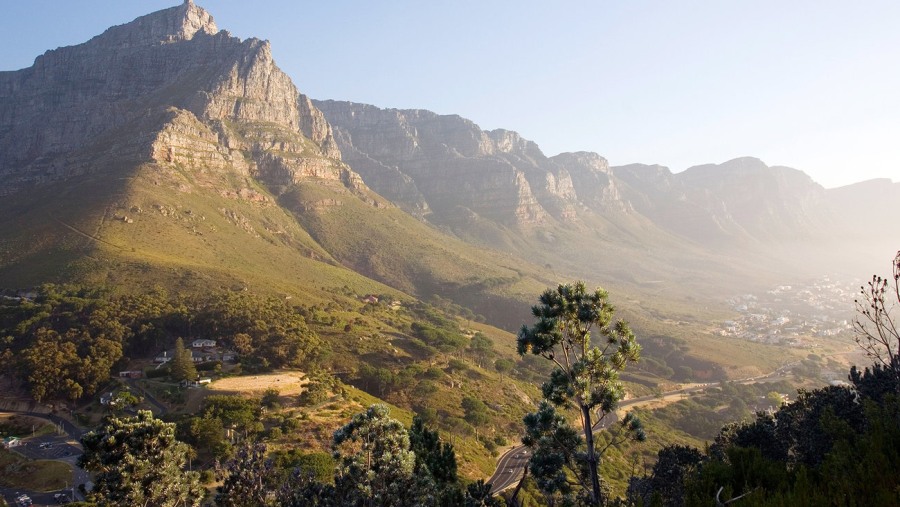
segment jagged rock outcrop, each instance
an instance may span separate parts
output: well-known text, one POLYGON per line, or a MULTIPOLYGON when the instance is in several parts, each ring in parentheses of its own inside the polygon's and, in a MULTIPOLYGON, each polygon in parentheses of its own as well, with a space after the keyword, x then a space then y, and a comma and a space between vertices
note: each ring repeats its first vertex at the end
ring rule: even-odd
POLYGON ((595 152, 576 152, 574 153, 562 153, 550 158, 554 162, 567 170, 571 178, 573 189, 579 201, 594 211, 601 213, 634 211, 631 204, 623 199, 615 179, 611 171, 607 160, 595 152))
POLYGON ((634 209, 665 229, 705 244, 750 241, 782 241, 788 239, 809 238, 824 233, 830 214, 826 203, 825 190, 800 171, 785 167, 770 167, 755 158, 743 157, 717 165, 713 164, 693 167, 675 175, 665 167, 636 164, 613 168, 612 172, 622 183, 622 195, 633 205, 634 209))
POLYGON ((483 227, 484 219, 503 227, 574 223, 622 231, 639 226, 633 237, 656 235, 648 227, 707 246, 762 244, 835 235, 836 213, 825 190, 800 171, 785 167, 770 167, 757 159, 746 157, 715 165, 698 166, 676 174, 661 166, 630 165, 611 169, 604 158, 592 152, 565 153, 547 158, 535 144, 508 130, 483 131, 470 121, 454 115, 439 115, 428 111, 385 109, 347 102, 325 101, 316 103, 336 130, 337 142, 346 159, 372 188, 397 202, 409 212, 464 234, 467 227, 483 227))
POLYGON ((370 105, 328 100, 316 102, 336 130, 336 138, 345 159, 373 189, 397 202, 408 211, 421 216, 433 211, 429 219, 438 223, 456 222, 460 218, 480 217, 508 226, 525 226, 555 222, 576 222, 583 211, 596 214, 628 213, 632 206, 621 196, 605 159, 594 153, 582 152, 546 157, 536 144, 509 130, 484 131, 472 122, 455 115, 440 115, 424 110, 381 109, 370 105))
POLYGON ((340 162, 340 154, 327 121, 306 96, 300 94, 287 75, 273 63, 269 42, 251 38, 243 41, 217 29, 211 15, 188 0, 182 5, 153 13, 107 31, 83 44, 51 50, 36 59, 32 68, 0 73, 0 194, 13 193, 25 187, 75 176, 96 169, 95 161, 109 139, 117 138, 117 159, 189 166, 229 167, 273 185, 285 185, 303 178, 320 178, 360 185, 362 181, 340 162), (132 140, 123 145, 120 140, 127 134, 132 140))
POLYGON ((437 223, 453 223, 461 217, 479 217, 507 226, 522 226, 574 220, 577 214, 577 196, 567 169, 547 158, 533 142, 524 139, 515 132, 504 130, 484 131, 472 122, 455 115, 439 115, 429 111, 382 109, 369 105, 335 101, 315 101, 336 131, 336 139, 346 162, 357 171, 371 188, 397 202, 406 209, 437 223))

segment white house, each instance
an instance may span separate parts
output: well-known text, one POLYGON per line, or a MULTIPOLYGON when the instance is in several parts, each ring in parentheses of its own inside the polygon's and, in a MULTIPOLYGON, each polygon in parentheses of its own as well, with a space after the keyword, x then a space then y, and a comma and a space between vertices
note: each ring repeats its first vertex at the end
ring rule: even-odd
POLYGON ((196 380, 185 380, 180 384, 184 387, 197 388, 207 384, 211 383, 212 379, 204 377, 205 378, 200 378, 196 380))
POLYGON ((194 348, 201 348, 216 347, 216 340, 206 339, 197 339, 192 342, 191 347, 194 348))

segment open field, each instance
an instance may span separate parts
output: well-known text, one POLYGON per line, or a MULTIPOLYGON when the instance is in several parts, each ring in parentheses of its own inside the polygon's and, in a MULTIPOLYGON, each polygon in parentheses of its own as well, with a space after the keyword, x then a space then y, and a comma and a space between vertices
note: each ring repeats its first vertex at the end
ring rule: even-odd
POLYGON ((297 371, 279 372, 274 373, 224 378, 213 382, 207 387, 211 391, 234 393, 260 393, 271 388, 277 389, 282 396, 297 395, 301 393, 304 385, 309 382, 304 373, 297 371))
POLYGON ((73 470, 70 465, 61 461, 39 460, 34 461, 28 460, 20 455, 6 450, 0 450, 0 486, 45 492, 61 489, 67 484, 72 484, 73 470))

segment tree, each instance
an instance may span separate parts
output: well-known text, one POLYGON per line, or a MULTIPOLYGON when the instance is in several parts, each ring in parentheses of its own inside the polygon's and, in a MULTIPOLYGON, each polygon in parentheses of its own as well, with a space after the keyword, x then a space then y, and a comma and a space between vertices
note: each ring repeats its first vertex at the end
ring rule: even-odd
POLYGON ((860 287, 861 299, 855 299, 857 316, 852 324, 856 333, 855 341, 877 365, 893 372, 898 381, 897 387, 900 391, 900 331, 895 320, 897 318, 896 309, 900 302, 900 250, 893 260, 892 269, 893 280, 874 275, 868 285, 860 287))
POLYGON ((677 445, 668 445, 658 452, 658 458, 650 476, 638 479, 633 477, 629 484, 628 491, 628 497, 632 504, 653 505, 652 501, 657 497, 662 501, 663 505, 673 505, 677 506, 685 504, 685 492, 684 483, 687 478, 697 474, 705 458, 701 451, 693 447, 677 445))
POLYGON ((484 402, 479 399, 469 396, 465 396, 462 401, 461 405, 465 414, 464 419, 472 425, 476 427, 486 424, 489 420, 488 409, 484 402))
POLYGON ((767 401, 771 404, 773 408, 779 408, 784 402, 783 396, 779 393, 775 391, 769 391, 766 396, 767 401))
POLYGON ((356 506, 391 506, 434 505, 434 484, 428 476, 423 477, 415 475, 416 455, 410 448, 410 441, 407 431, 400 422, 389 417, 389 410, 385 405, 372 405, 366 412, 354 416, 351 422, 334 432, 332 447, 338 462, 335 479, 335 489, 339 497, 335 499, 339 505, 356 506))
POLYGON ((515 367, 515 363, 511 360, 506 358, 500 358, 495 361, 494 365, 496 370, 500 373, 501 377, 510 372, 515 367))
POLYGON ((140 403, 142 399, 132 393, 127 387, 117 392, 109 404, 110 410, 117 411, 122 411, 132 407, 140 403))
POLYGON ((495 497, 491 493, 492 485, 480 479, 477 481, 469 484, 466 489, 464 503, 465 507, 499 507, 503 504, 495 497))
POLYGON ((205 493, 199 482, 199 473, 184 470, 191 447, 175 439, 175 425, 154 418, 150 411, 140 411, 136 417, 120 418, 109 418, 103 428, 87 433, 81 440, 84 451, 78 462, 79 466, 94 473, 94 488, 91 494, 92 500, 101 506, 116 506, 121 505, 170 507, 199 505, 205 493))
POLYGON ((198 376, 196 368, 193 361, 191 352, 185 348, 182 338, 178 337, 176 340, 171 363, 171 375, 174 379, 179 381, 188 380, 195 380, 198 376))
POLYGON ((221 420, 223 427, 236 429, 244 432, 245 436, 257 430, 261 412, 257 401, 238 396, 222 395, 213 395, 206 398, 203 414, 204 418, 213 418, 221 420))
MULTIPOLYGON (((533 307, 532 312, 537 321, 532 327, 523 326, 518 335, 517 350, 520 355, 533 354, 552 362, 554 366, 549 379, 542 387, 544 400, 538 412, 525 416, 526 434, 523 441, 535 450, 532 458, 531 469, 536 480, 546 488, 545 493, 561 493, 567 496, 571 493, 569 481, 572 476, 590 505, 601 505, 602 497, 599 470, 600 453, 595 447, 593 436, 593 411, 600 410, 597 422, 613 411, 624 396, 624 389, 618 375, 628 363, 639 360, 640 349, 630 328, 624 321, 613 322, 614 307, 608 302, 608 293, 601 288, 589 293, 583 281, 546 290, 539 298, 540 304, 533 307), (572 431, 564 417, 555 411, 555 407, 576 409, 579 415, 583 437, 572 431), (601 346, 591 340, 593 330, 605 339, 601 346), (554 437, 563 437, 559 444, 554 441, 554 437)), ((629 437, 641 440, 645 437, 639 422, 629 417, 624 423, 629 437)))
POLYGON ((429 429, 418 415, 413 417, 413 424, 408 433, 410 441, 410 450, 414 452, 416 456, 417 464, 428 468, 429 472, 439 484, 454 484, 458 481, 457 470, 457 465, 454 448, 451 444, 441 442, 437 431, 429 429))
POLYGON ((494 354, 493 343, 487 336, 480 332, 476 332, 474 336, 471 338, 468 349, 471 351, 474 360, 482 367, 484 360, 489 360, 494 354))
POLYGON ((266 444, 259 443, 255 445, 244 445, 237 452, 234 458, 223 465, 216 463, 216 473, 217 479, 222 481, 222 485, 218 487, 216 498, 216 504, 224 507, 261 507, 277 505, 275 493, 279 486, 279 475, 273 460, 266 457, 266 444))
POLYGON ((308 407, 317 405, 324 402, 328 399, 329 386, 323 380, 313 380, 306 385, 304 390, 298 398, 298 403, 302 406, 308 407))

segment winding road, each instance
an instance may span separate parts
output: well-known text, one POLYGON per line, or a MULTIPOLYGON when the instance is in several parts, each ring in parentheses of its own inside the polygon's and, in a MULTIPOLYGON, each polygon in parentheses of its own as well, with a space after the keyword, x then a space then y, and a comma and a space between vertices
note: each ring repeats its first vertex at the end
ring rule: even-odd
MULTIPOLYGON (((530 457, 530 449, 523 445, 511 448, 499 458, 497 468, 493 475, 486 481, 492 485, 491 493, 495 494, 514 486, 519 482, 523 474, 524 468, 530 457)), ((704 384, 694 385, 662 393, 658 395, 651 395, 625 400, 618 404, 617 410, 674 395, 693 393, 720 386, 723 382, 714 382, 704 384)), ((773 378, 784 374, 786 370, 794 366, 797 362, 783 365, 769 374, 729 381, 739 383, 754 383, 773 378)), ((618 417, 614 411, 595 424, 591 429, 595 432, 604 429, 616 422, 618 417)))

